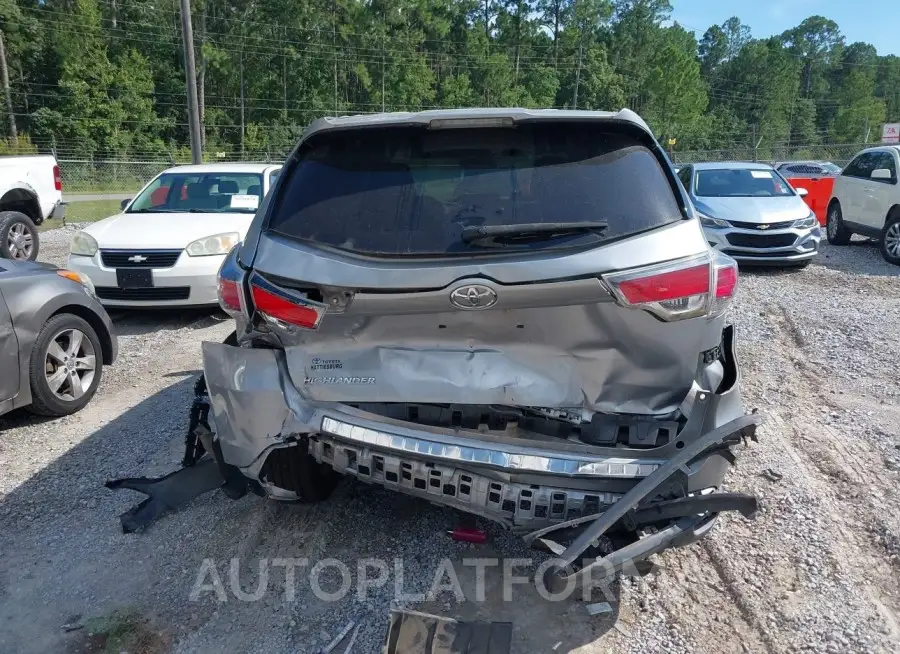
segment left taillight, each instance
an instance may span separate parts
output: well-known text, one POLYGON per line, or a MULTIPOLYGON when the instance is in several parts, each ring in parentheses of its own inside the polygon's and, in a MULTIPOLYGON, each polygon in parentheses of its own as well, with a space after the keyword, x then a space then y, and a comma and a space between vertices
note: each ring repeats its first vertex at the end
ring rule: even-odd
POLYGON ((235 317, 244 314, 244 305, 242 288, 244 275, 244 271, 237 262, 237 244, 226 257, 217 275, 217 293, 220 306, 225 312, 235 317))
POLYGON ((220 277, 218 280, 218 295, 219 303, 223 310, 231 314, 242 312, 242 302, 238 282, 228 279, 224 279, 220 277))
POLYGON ((674 321, 708 315, 718 315, 729 306, 737 285, 737 264, 724 254, 714 252, 712 261, 707 254, 615 273, 606 274, 602 276, 620 304, 626 307, 645 310, 664 321, 674 321))
POLYGON ((60 191, 62 190, 62 184, 61 173, 60 169, 58 165, 54 165, 53 171, 55 190, 60 191))
POLYGON ((297 328, 312 330, 317 329, 326 311, 326 305, 309 299, 302 293, 276 285, 255 273, 250 280, 250 293, 254 309, 263 319, 280 327, 297 328))

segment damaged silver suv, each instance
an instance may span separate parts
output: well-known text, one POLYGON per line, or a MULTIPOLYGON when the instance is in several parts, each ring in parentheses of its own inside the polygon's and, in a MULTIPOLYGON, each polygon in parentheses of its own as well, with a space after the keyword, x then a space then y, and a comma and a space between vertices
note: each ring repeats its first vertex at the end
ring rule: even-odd
POLYGON ((736 445, 754 433, 758 418, 743 411, 732 329, 724 317, 738 286, 735 261, 710 249, 690 202, 648 127, 634 112, 480 109, 325 118, 312 123, 287 161, 279 180, 260 208, 244 243, 229 255, 219 274, 220 303, 238 323, 231 343, 203 343, 203 364, 216 435, 214 452, 233 495, 251 489, 276 499, 315 501, 328 495, 339 473, 498 521, 559 556, 551 576, 564 583, 600 567, 605 572, 706 535, 720 511, 737 510, 750 517, 756 509, 755 497, 718 491, 736 445))

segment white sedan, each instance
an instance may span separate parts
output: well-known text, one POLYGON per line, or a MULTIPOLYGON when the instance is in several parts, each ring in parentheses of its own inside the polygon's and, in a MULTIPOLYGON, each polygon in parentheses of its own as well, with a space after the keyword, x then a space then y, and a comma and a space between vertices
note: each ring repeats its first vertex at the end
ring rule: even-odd
POLYGON ((90 225, 72 236, 67 268, 84 274, 93 282, 98 297, 105 306, 176 306, 217 304, 217 272, 228 251, 244 238, 259 204, 277 177, 280 167, 262 164, 211 164, 182 166, 166 170, 144 187, 134 199, 124 201, 121 213, 90 225))

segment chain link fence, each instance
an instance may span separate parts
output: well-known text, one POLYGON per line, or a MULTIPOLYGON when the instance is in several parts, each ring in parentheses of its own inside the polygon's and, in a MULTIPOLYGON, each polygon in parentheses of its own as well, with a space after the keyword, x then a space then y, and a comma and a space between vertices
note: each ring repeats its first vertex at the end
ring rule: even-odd
POLYGON ((768 163, 808 160, 829 161, 843 168, 860 150, 873 145, 871 144, 797 145, 766 146, 762 144, 757 149, 752 146, 733 147, 728 149, 706 150, 674 151, 669 154, 675 164, 684 164, 706 162, 737 161, 752 161, 768 163))
MULTIPOLYGON (((105 160, 62 157, 58 159, 66 194, 113 194, 134 193, 158 173, 174 165, 190 162, 158 158, 150 160, 105 160)), ((682 164, 715 161, 756 161, 768 163, 808 160, 829 161, 843 167, 862 149, 867 146, 863 144, 839 144, 835 145, 817 145, 763 146, 756 148, 748 146, 709 150, 674 151, 670 153, 674 164, 682 164)), ((281 162, 284 152, 245 152, 244 161, 264 163, 281 162)), ((213 152, 207 159, 211 162, 237 160, 236 156, 217 157, 213 152)))
MULTIPOLYGON (((180 161, 159 159, 149 160, 107 160, 68 158, 57 158, 60 169, 65 194, 89 194, 94 195, 132 193, 137 191, 160 172, 175 165, 190 163, 190 160, 180 161)), ((262 153, 255 156, 248 156, 241 161, 252 163, 277 163, 283 160, 267 153, 262 153)), ((237 160, 237 158, 225 158, 219 159, 211 158, 206 162, 237 160)))

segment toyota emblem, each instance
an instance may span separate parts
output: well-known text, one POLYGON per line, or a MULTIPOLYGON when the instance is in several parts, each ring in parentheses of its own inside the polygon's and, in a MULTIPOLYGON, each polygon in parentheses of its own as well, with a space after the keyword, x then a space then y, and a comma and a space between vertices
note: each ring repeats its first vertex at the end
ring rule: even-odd
POLYGON ((475 284, 458 287, 450 293, 450 302, 455 306, 461 309, 471 310, 484 309, 491 307, 497 302, 497 296, 496 292, 487 286, 475 284))

